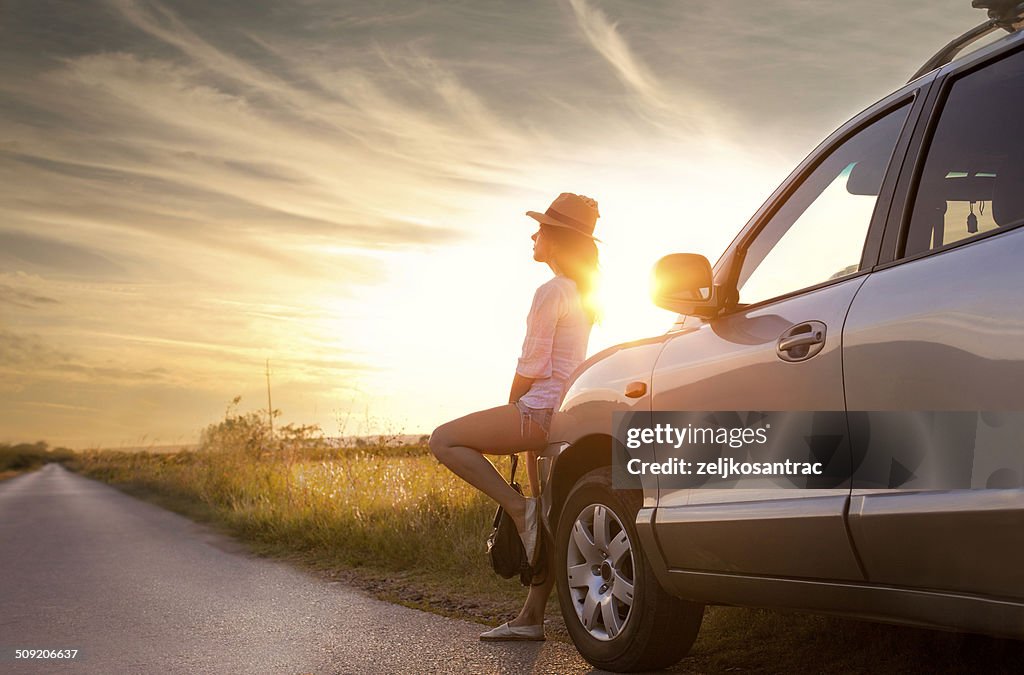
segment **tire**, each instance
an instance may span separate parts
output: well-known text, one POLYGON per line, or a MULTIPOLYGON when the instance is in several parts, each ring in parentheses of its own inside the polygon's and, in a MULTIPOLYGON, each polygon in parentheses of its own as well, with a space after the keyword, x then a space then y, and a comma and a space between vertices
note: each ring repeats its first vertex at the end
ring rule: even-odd
POLYGON ((635 521, 643 499, 639 490, 612 490, 610 466, 589 472, 577 481, 567 499, 558 522, 554 543, 554 570, 561 611, 567 628, 580 654, 595 667, 616 672, 631 672, 664 668, 676 663, 688 652, 695 639, 703 618, 704 606, 672 597, 661 588, 639 544, 635 521), (604 546, 595 536, 595 521, 605 524, 604 546))

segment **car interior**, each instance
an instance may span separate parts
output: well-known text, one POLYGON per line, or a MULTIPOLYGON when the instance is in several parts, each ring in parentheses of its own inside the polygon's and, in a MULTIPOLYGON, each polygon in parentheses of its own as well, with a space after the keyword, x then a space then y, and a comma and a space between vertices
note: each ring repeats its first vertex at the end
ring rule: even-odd
POLYGON ((930 145, 929 153, 920 181, 905 248, 905 255, 913 255, 947 246, 999 228, 1017 225, 1024 216, 1024 141, 1014 130, 1024 109, 1024 56, 1018 53, 975 73, 969 74, 953 84, 930 145))

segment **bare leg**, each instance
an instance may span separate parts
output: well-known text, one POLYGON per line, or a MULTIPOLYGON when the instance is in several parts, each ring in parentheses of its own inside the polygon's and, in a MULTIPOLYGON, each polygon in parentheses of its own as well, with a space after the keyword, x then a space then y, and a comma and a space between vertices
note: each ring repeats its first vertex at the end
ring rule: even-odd
POLYGON ((466 415, 438 427, 430 437, 430 447, 434 455, 456 474, 495 500, 510 514, 520 531, 524 529, 527 500, 510 487, 483 453, 499 455, 513 454, 521 451, 542 449, 546 441, 543 431, 535 425, 527 424, 524 438, 521 414, 514 404, 509 404, 466 415))
POLYGON ((545 554, 548 558, 547 562, 549 566, 544 583, 535 586, 531 586, 525 603, 518 616, 513 620, 509 622, 509 626, 518 626, 539 625, 544 623, 545 610, 548 598, 553 588, 555 576, 554 571, 549 568, 552 563, 550 552, 545 554))

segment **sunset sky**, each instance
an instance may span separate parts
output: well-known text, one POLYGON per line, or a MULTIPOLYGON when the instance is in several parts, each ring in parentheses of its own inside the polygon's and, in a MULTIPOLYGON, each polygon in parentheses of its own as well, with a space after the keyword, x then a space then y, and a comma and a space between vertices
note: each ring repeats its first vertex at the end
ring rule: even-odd
POLYGON ((593 331, 589 351, 666 330, 674 317, 647 300, 648 271, 661 254, 692 250, 714 260, 742 224, 796 163, 836 126, 901 84, 941 45, 986 18, 966 0, 921 3, 757 1, 344 2, 0 0, 0 442, 41 440, 78 447, 192 443, 237 394, 243 411, 266 406, 264 363, 270 358, 274 401, 284 422, 319 423, 327 434, 426 433, 448 418, 506 402, 533 291, 551 272, 530 258, 534 225, 523 211, 544 209, 562 190, 586 194, 600 202, 605 322, 593 331))

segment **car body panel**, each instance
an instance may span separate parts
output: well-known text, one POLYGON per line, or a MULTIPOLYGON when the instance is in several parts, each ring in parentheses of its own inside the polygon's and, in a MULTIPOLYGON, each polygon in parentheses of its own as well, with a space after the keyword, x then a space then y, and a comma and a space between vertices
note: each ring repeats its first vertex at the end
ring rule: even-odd
MULTIPOLYGON (((652 378, 654 410, 814 410, 845 411, 842 382, 841 335, 847 309, 866 276, 859 276, 804 294, 737 312, 707 322, 696 330, 672 338, 661 353, 652 378), (793 363, 781 360, 776 348, 780 336, 792 326, 816 320, 826 327, 824 349, 805 361, 793 363)), ((739 479, 732 488, 660 489, 655 526, 665 559, 671 567, 818 578, 863 579, 846 532, 845 519, 849 486, 826 490, 803 490, 772 487, 769 480, 752 476, 739 479), (798 561, 792 556, 798 542, 798 561)))
POLYGON ((769 607, 840 615, 907 625, 968 631, 1020 639, 1024 638, 1024 604, 1016 601, 965 594, 928 591, 865 583, 793 579, 669 569, 658 576, 664 588, 678 597, 697 602, 756 607, 769 607))
MULTIPOLYGON (((542 511, 549 530, 554 531, 554 523, 572 482, 599 461, 609 464, 610 460, 586 456, 610 450, 612 434, 612 418, 615 413, 651 414, 650 375, 658 356, 669 336, 662 335, 611 347, 591 357, 576 370, 559 408, 553 415, 547 449, 539 461, 539 475, 542 486, 542 511), (647 391, 642 395, 633 397, 626 395, 627 387, 636 382, 642 382, 647 391)), ((644 493, 645 505, 654 506, 657 498, 656 485, 644 493)))
MULTIPOLYGON (((851 410, 978 411, 1020 410, 1024 377, 1024 310, 1019 301, 1024 282, 1024 228, 1019 228, 873 273, 852 305, 844 337, 847 401, 851 410)), ((866 457, 854 477, 855 501, 850 513, 850 530, 872 582, 1024 598, 1024 491, 1019 488, 1024 469, 1024 439, 1017 428, 1009 439, 980 416, 969 426, 947 431, 961 435, 960 441, 917 458, 902 454, 905 450, 868 445, 869 450, 885 457, 866 457), (968 489, 936 491, 906 490, 898 493, 874 489, 864 471, 885 462, 898 462, 918 476, 944 476, 969 482, 968 489), (980 559, 985 561, 985 574, 977 574, 980 559), (1018 489, 997 489, 1008 484, 1018 489)), ((913 477, 904 486, 915 488, 913 477)))
POLYGON ((599 433, 612 436, 612 414, 619 412, 649 412, 651 408, 650 374, 658 356, 669 336, 663 335, 658 337, 615 346, 593 357, 583 364, 566 392, 559 409, 553 417, 549 437, 549 444, 571 443, 588 434, 599 433), (648 392, 638 397, 626 396, 627 386, 634 382, 643 382, 648 392))

